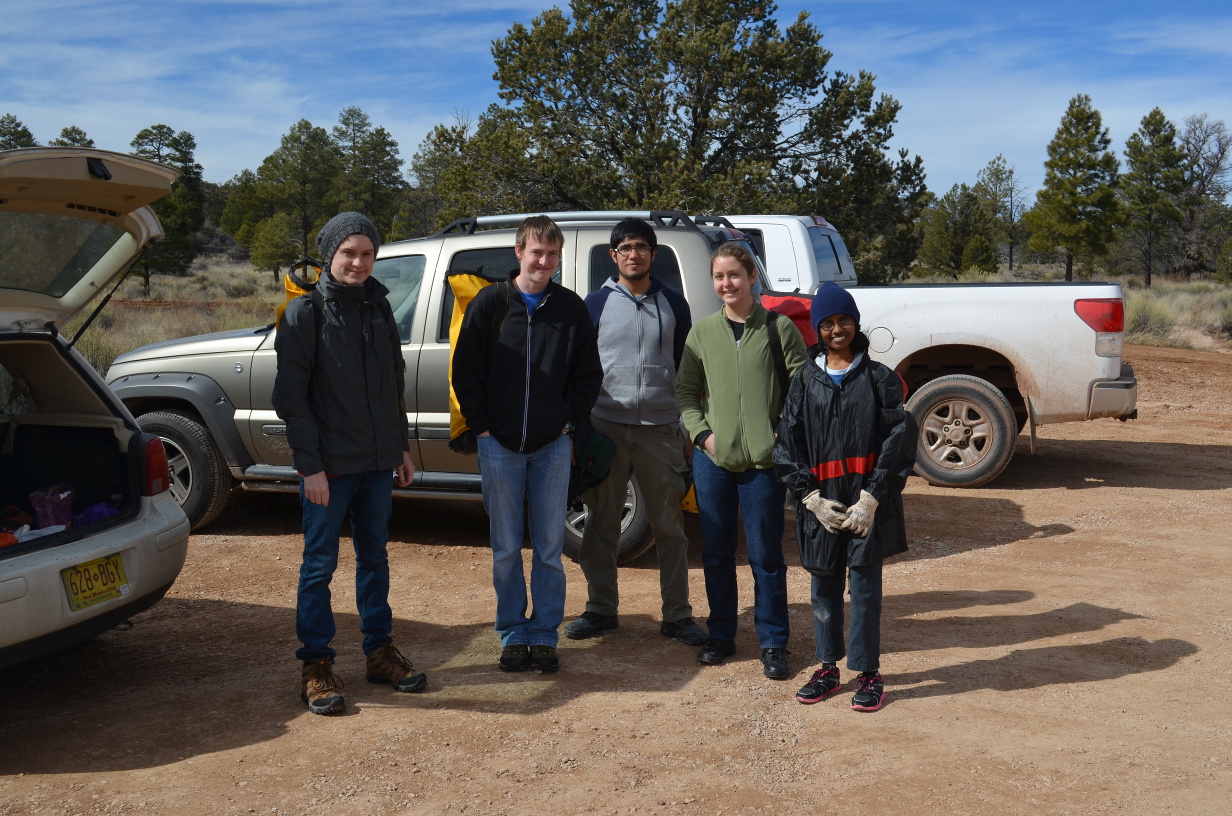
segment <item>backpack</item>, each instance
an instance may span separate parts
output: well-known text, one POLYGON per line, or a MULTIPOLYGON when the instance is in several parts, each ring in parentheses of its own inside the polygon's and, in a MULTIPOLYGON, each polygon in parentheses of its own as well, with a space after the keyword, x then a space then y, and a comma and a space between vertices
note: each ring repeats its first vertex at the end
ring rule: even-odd
MULTIPOLYGON (((449 339, 450 343, 449 362, 450 449, 458 453, 474 455, 477 451, 476 438, 462 415, 452 382, 453 358, 465 311, 480 291, 490 285, 503 283, 504 279, 493 279, 483 275, 482 267, 475 271, 452 271, 446 273, 446 281, 452 291, 454 300, 449 329, 449 339)), ((509 297, 509 288, 507 284, 503 288, 504 308, 494 310, 489 338, 489 350, 495 346, 508 311, 509 297)))
POLYGON ((323 271, 323 263, 307 257, 303 257, 293 263, 290 269, 284 278, 284 287, 286 294, 284 301, 278 305, 276 311, 275 328, 280 327, 287 304, 297 297, 314 291, 323 271), (302 275, 298 273, 301 269, 305 271, 302 275))

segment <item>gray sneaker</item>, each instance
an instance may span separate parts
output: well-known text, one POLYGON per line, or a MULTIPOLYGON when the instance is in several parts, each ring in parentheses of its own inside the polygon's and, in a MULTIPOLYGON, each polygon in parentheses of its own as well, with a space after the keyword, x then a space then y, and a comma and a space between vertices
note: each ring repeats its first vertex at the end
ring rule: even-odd
POLYGON ((707 630, 695 622, 692 617, 687 617, 674 621, 663 621, 659 630, 663 636, 673 638, 688 646, 700 646, 706 643, 709 636, 707 630))

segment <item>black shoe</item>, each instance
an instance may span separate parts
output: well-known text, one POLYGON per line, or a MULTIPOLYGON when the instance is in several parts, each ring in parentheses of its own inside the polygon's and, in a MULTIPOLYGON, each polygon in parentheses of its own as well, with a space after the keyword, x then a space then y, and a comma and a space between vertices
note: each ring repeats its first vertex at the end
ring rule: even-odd
POLYGON ((858 711, 876 711, 882 706, 884 699, 884 684, 883 679, 879 672, 863 672, 857 677, 858 689, 852 699, 851 708, 858 711))
POLYGON ((571 639, 586 639, 594 637, 604 631, 618 628, 618 615, 604 615, 586 610, 580 617, 568 624, 565 628, 565 635, 571 639))
POLYGON ((809 681, 796 692, 795 699, 799 702, 805 704, 811 704, 819 702, 824 699, 830 694, 838 690, 842 685, 838 668, 834 665, 823 664, 821 668, 815 671, 809 681))
POLYGON ((531 664, 530 655, 530 647, 526 644, 511 644, 503 647, 499 663, 500 670, 507 672, 523 672, 529 669, 531 664))
POLYGON ((706 629, 695 622, 692 617, 687 617, 674 621, 663 621, 659 630, 663 636, 673 638, 689 646, 700 646, 706 643, 708 639, 708 634, 706 629))
POLYGON ((530 649, 530 665, 533 670, 543 673, 552 673, 559 670, 559 661, 555 647, 546 645, 533 645, 530 649))
POLYGON ((711 665, 719 665, 723 663, 726 657, 731 656, 735 651, 734 641, 710 638, 700 650, 697 655, 697 661, 702 664, 711 665))
POLYGON ((763 648, 761 654, 761 660, 763 664, 763 672, 766 678, 779 680, 786 679, 790 676, 786 649, 780 648, 763 648))

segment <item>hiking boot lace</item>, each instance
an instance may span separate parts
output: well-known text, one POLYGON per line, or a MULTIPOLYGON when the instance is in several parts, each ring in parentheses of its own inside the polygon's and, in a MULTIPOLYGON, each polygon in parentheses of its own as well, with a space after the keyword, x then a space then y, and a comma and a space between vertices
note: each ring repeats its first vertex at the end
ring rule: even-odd
POLYGON ((381 647, 373 668, 384 674, 393 676, 397 670, 403 673, 399 677, 406 676, 412 672, 412 663, 402 655, 395 645, 391 643, 381 647))

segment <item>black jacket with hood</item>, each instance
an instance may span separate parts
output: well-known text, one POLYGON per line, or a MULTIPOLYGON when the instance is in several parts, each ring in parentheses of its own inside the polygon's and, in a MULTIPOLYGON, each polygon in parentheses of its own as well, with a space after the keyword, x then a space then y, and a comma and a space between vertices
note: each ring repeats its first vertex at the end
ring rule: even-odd
POLYGON ((808 350, 812 362, 801 368, 791 384, 778 428, 773 455, 776 473, 796 499, 796 529, 802 565, 811 573, 828 575, 843 571, 846 566, 867 566, 908 550, 901 494, 915 461, 917 427, 913 416, 903 406, 902 380, 892 369, 863 356, 843 378, 841 388, 814 362, 824 349, 819 343, 808 350), (861 490, 869 491, 879 502, 869 534, 863 538, 828 532, 801 500, 815 489, 824 497, 850 506, 858 501, 861 490))
POLYGON ((451 380, 462 416, 477 436, 487 431, 510 451, 532 453, 560 436, 567 423, 578 425, 588 420, 603 380, 593 325, 584 302, 573 291, 549 281, 544 296, 532 313, 513 284, 517 270, 506 281, 483 288, 467 307, 453 354, 451 380))
POLYGON ((402 452, 408 449, 408 424, 404 399, 404 361, 396 326, 390 317, 386 286, 372 276, 360 285, 341 284, 326 273, 316 287, 322 298, 321 327, 317 327, 317 311, 308 293, 289 302, 274 342, 279 363, 272 397, 273 408, 285 422, 295 468, 305 477, 323 471, 328 475, 342 475, 395 468, 402 463, 402 452))

